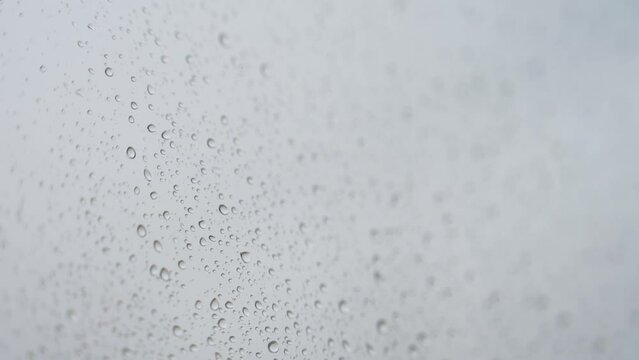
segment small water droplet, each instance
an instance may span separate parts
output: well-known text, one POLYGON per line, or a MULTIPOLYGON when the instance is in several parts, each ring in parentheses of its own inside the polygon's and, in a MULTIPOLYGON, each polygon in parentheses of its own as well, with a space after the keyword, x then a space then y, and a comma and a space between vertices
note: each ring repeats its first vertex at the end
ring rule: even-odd
POLYGON ((134 159, 136 156, 136 152, 134 148, 129 146, 126 150, 126 152, 127 156, 131 159, 134 159))
POLYGON ((221 214, 223 215, 227 215, 229 212, 229 210, 227 206, 223 204, 221 204, 218 209, 221 214))
POLYGON ((338 303, 338 307, 340 311, 340 312, 344 313, 348 313, 350 310, 347 305, 346 301, 342 300, 338 303))
POLYGON ((160 272, 160 278, 165 281, 169 281, 170 279, 170 275, 169 271, 165 268, 162 268, 160 272))
POLYGON ((112 77, 114 73, 112 68, 110 67, 106 67, 105 70, 105 75, 108 77, 112 77))
POLYGON ((151 181, 152 177, 150 171, 148 169, 144 169, 143 174, 144 174, 144 178, 148 181, 151 181))
POLYGON ((206 143, 209 148, 211 148, 215 147, 215 142, 212 138, 208 138, 206 143))
POLYGON ((218 36, 218 41, 223 47, 228 48, 230 45, 230 41, 229 36, 225 33, 220 33, 218 36))
POLYGON ((47 69, 46 68, 44 65, 41 65, 39 68, 39 69, 42 73, 46 72, 47 69))
POLYGON ((279 349, 279 345, 277 341, 272 341, 268 343, 268 350, 272 353, 277 353, 279 349))
POLYGON ((155 93, 155 89, 152 85, 148 84, 150 85, 147 85, 147 93, 150 95, 154 95, 155 93))
POLYGON ((142 225, 138 225, 137 230, 137 234, 141 237, 145 237, 147 235, 147 231, 145 227, 142 225))
POLYGON ((174 336, 178 337, 182 337, 184 335, 184 331, 180 326, 176 325, 174 327, 173 325, 172 331, 174 335, 174 336))
POLYGON ((210 302, 210 308, 215 311, 215 310, 219 309, 220 305, 219 306, 219 302, 216 297, 210 302))
POLYGON ((388 331, 388 325, 386 321, 387 320, 381 319, 379 321, 378 319, 376 326, 378 333, 382 334, 386 334, 388 331))
POLYGON ((241 260, 245 263, 249 263, 251 261, 250 254, 249 252, 245 251, 240 253, 241 260))
POLYGON ((161 242, 159 240, 155 240, 153 244, 154 249, 158 252, 161 252, 163 247, 162 246, 161 242))
POLYGON ((224 318, 220 318, 218 322, 218 326, 223 329, 227 328, 228 326, 227 322, 224 318))

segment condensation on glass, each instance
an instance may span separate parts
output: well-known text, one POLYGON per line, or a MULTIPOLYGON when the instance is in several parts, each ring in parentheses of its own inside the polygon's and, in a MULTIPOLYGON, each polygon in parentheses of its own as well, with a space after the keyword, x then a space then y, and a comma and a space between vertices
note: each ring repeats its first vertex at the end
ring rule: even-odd
POLYGON ((637 359, 639 355, 639 164, 637 157, 639 70, 636 15, 639 9, 633 2, 550 0, 520 2, 422 1, 410 0, 354 1, 4 1, 0 1, 0 359, 637 359))

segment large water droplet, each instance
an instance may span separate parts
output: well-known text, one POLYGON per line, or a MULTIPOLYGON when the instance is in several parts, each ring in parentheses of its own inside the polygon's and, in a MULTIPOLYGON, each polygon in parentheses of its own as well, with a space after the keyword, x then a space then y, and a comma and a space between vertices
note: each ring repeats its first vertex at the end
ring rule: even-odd
POLYGON ((223 204, 221 204, 218 209, 221 214, 223 215, 227 215, 229 212, 229 210, 227 206, 223 204))

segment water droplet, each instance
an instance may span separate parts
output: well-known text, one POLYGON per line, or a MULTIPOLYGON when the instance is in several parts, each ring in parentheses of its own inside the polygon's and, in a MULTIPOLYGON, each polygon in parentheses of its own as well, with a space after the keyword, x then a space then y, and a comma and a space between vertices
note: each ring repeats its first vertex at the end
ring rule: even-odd
POLYGON ((136 156, 136 152, 134 148, 129 146, 126 150, 126 152, 127 156, 131 159, 134 159, 136 156))
POLYGON ((157 252, 161 252, 163 247, 162 246, 161 242, 159 240, 155 240, 153 243, 153 246, 154 248, 157 252))
POLYGON ((170 275, 169 271, 165 268, 162 268, 160 272, 160 278, 165 281, 169 281, 170 279, 170 275))
POLYGON ((105 70, 105 75, 108 77, 112 77, 114 73, 113 74, 113 69, 110 67, 106 67, 105 70))
POLYGON ((221 45, 226 48, 230 46, 230 40, 228 35, 224 33, 220 33, 218 36, 218 41, 220 44, 221 45))
POLYGON ((228 326, 228 325, 225 319, 224 318, 220 318, 218 322, 218 326, 223 329, 227 328, 228 326))
POLYGON ((155 93, 155 89, 152 85, 148 84, 150 85, 147 85, 147 93, 150 95, 154 95, 155 93))
POLYGON ((219 302, 216 297, 210 302, 210 308, 215 311, 215 310, 219 309, 220 305, 219 306, 219 302))
POLYGON ((279 345, 277 341, 272 341, 268 343, 268 350, 272 353, 277 353, 279 349, 279 345))
POLYGON ((387 320, 381 319, 379 321, 378 319, 376 326, 378 333, 382 334, 386 334, 388 331, 388 325, 386 321, 387 320))
POLYGON ((156 131, 156 126, 153 124, 149 124, 147 127, 148 132, 153 133, 156 131))
POLYGON ((227 215, 229 212, 229 210, 227 206, 223 204, 221 204, 218 209, 221 214, 223 215, 227 215))
POLYGON ((174 335, 174 336, 178 337, 182 337, 184 335, 184 331, 180 326, 176 325, 174 327, 173 325, 172 331, 174 335))
POLYGON ((39 68, 39 69, 42 73, 46 72, 47 69, 46 68, 44 65, 41 65, 39 68))
POLYGON ((150 180, 152 179, 150 171, 148 169, 144 169, 143 174, 144 174, 144 178, 148 181, 152 181, 150 180))
POLYGON ((346 301, 342 300, 338 303, 338 307, 340 311, 340 312, 344 313, 348 313, 350 310, 347 305, 346 301))
POLYGON ((137 234, 141 237, 145 237, 147 235, 147 231, 145 227, 142 225, 138 225, 137 230, 137 234))
POLYGON ((132 103, 131 101, 130 107, 131 105, 131 109, 136 110, 138 109, 138 105, 134 100, 132 103))
POLYGON ((245 263, 249 263, 251 261, 250 254, 249 252, 245 251, 240 253, 241 260, 245 263))
POLYGON ((212 138, 208 138, 206 143, 209 148, 213 148, 215 146, 215 142, 212 138))

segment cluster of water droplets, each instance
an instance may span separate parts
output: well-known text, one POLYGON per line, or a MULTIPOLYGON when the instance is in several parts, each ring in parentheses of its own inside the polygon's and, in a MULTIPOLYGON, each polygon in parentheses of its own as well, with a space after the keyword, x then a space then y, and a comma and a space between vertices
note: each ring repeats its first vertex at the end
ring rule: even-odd
MULTIPOLYGON (((3 88, 10 78, 21 84, 15 93, 29 108, 0 103, 11 134, 2 164, 5 201, 1 208, 0 251, 6 289, 1 292, 0 352, 9 358, 166 359, 347 359, 559 358, 570 353, 570 344, 584 344, 592 358, 606 358, 616 331, 624 336, 639 323, 639 311, 614 315, 627 320, 591 329, 582 322, 590 313, 571 302, 551 297, 555 291, 574 301, 581 292, 534 276, 532 269, 546 264, 536 242, 551 221, 564 215, 556 208, 541 216, 543 206, 560 195, 553 187, 562 150, 551 140, 537 152, 513 144, 516 137, 528 145, 538 134, 519 121, 512 82, 482 76, 483 65, 464 41, 434 46, 441 56, 412 52, 429 28, 417 12, 405 11, 406 1, 371 4, 318 3, 299 10, 301 17, 285 21, 265 3, 249 10, 241 5, 159 1, 140 6, 122 2, 63 6, 53 2, 36 11, 22 4, 1 9, 0 20, 13 16, 44 24, 42 37, 32 34, 19 49, 24 65, 9 65, 9 50, 3 50, 0 61, 8 73, 15 66, 18 75, 0 75, 3 88), (522 251, 510 242, 514 235, 523 237, 522 251), (522 167, 503 148, 520 153, 522 167), (492 93, 489 110, 479 106, 492 93), (36 154, 33 161, 22 161, 27 151, 36 154), (550 190, 531 196, 536 187, 550 190), (469 128, 482 136, 466 135, 469 128)), ((459 16, 473 18, 474 11, 464 10, 459 16)))

